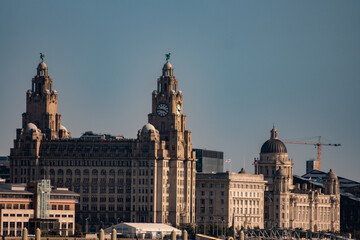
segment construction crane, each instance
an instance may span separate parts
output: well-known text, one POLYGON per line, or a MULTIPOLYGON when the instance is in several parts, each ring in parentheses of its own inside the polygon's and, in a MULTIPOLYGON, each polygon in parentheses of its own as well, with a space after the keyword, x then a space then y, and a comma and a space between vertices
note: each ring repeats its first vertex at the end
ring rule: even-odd
POLYGON ((317 155, 317 159, 314 168, 314 170, 321 170, 321 147, 324 146, 330 146, 337 147, 342 145, 340 144, 327 144, 321 143, 321 136, 319 136, 318 139, 319 139, 318 142, 310 142, 292 141, 283 141, 284 143, 293 144, 297 144, 314 145, 318 150, 317 155))

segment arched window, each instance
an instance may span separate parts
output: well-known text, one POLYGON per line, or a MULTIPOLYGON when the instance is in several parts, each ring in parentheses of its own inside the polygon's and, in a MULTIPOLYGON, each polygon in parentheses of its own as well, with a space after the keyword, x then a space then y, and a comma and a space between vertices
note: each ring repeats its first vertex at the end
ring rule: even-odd
POLYGON ((71 176, 72 174, 72 170, 68 169, 66 171, 66 175, 71 176))
POLYGON ((110 177, 111 176, 115 176, 115 172, 112 168, 109 172, 110 177))
POLYGON ((75 170, 75 175, 81 175, 81 171, 78 169, 75 170))
POLYGON ((59 169, 58 171, 58 175, 64 175, 64 173, 62 169, 59 169))
POLYGON ((101 171, 101 175, 104 176, 106 176, 106 170, 102 169, 101 171))
POLYGON ((131 176, 131 170, 130 169, 126 171, 126 174, 127 176, 131 176))
POLYGON ((89 175, 89 170, 87 169, 85 169, 83 174, 85 175, 89 175))
POLYGON ((50 174, 51 176, 55 175, 55 170, 53 169, 50 170, 50 174))
POLYGON ((98 175, 98 171, 95 169, 93 170, 92 171, 92 175, 98 175))
POLYGON ((121 169, 119 170, 118 171, 118 176, 123 176, 124 175, 124 171, 121 169))

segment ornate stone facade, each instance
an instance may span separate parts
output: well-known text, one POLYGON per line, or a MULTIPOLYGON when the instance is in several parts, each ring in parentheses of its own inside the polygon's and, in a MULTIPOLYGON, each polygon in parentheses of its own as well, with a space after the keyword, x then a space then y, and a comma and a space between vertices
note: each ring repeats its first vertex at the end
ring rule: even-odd
POLYGON ((301 186, 299 184, 293 185, 293 164, 292 160, 288 159, 287 149, 283 142, 278 139, 277 134, 277 130, 273 126, 270 139, 264 143, 261 149, 260 158, 255 163, 255 172, 259 174, 264 174, 266 180, 268 180, 267 187, 265 194, 265 207, 264 211, 265 227, 274 227, 295 229, 297 228, 314 231, 330 231, 335 232, 340 230, 340 205, 339 182, 335 173, 331 169, 324 181, 324 192, 321 191, 321 187, 314 189, 308 189, 306 183, 301 186))
POLYGON ((23 115, 23 127, 17 130, 17 136, 10 154, 11 168, 11 183, 21 183, 46 178, 51 179, 51 184, 60 187, 66 187, 80 194, 80 202, 76 217, 76 221, 83 225, 83 230, 94 231, 98 228, 112 225, 122 221, 133 222, 153 222, 174 224, 191 223, 195 221, 195 152, 192 151, 191 132, 186 129, 186 117, 183 113, 183 94, 178 89, 178 82, 173 73, 173 68, 170 62, 166 62, 162 70, 162 75, 157 82, 157 89, 152 92, 152 111, 148 116, 148 123, 138 131, 137 139, 129 139, 104 135, 96 135, 88 132, 79 138, 72 138, 70 132, 60 124, 60 116, 57 112, 57 93, 52 88, 52 81, 48 74, 46 63, 41 62, 37 69, 37 74, 33 80, 33 88, 27 92, 27 111, 23 115))

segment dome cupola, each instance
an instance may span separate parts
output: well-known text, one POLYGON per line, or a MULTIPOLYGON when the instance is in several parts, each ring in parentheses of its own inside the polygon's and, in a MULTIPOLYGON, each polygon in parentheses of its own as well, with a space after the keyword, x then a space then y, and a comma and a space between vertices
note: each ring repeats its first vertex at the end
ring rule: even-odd
POLYGON ((167 53, 169 54, 165 54, 166 58, 166 62, 163 67, 162 70, 163 74, 161 74, 165 77, 168 77, 173 76, 173 67, 171 63, 169 61, 171 53, 167 53))
POLYGON ((332 179, 337 179, 337 175, 336 174, 333 170, 334 169, 330 169, 330 170, 326 175, 327 178, 332 179))
POLYGON ((262 145, 260 154, 261 153, 265 153, 263 154, 272 153, 287 153, 287 150, 285 145, 282 141, 278 139, 278 132, 275 127, 274 125, 273 128, 271 131, 271 135, 269 140, 268 140, 262 145))
POLYGON ((40 52, 40 57, 42 61, 39 64, 37 68, 37 75, 40 76, 47 76, 48 74, 48 68, 45 62, 44 63, 45 54, 41 53, 40 52))
POLYGON ((142 131, 142 133, 155 132, 155 128, 152 124, 148 123, 147 124, 143 126, 142 131))

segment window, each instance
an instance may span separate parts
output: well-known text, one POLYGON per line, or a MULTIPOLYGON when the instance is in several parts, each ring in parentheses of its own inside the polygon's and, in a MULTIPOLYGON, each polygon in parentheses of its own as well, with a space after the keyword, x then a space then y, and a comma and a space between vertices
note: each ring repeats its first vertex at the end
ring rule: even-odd
POLYGON ((63 205, 58 205, 58 210, 63 210, 63 205))
POLYGON ((70 206, 69 205, 65 205, 65 210, 70 210, 70 206))
POLYGON ((8 222, 3 222, 3 228, 8 228, 8 222))
POLYGON ((20 204, 20 209, 25 209, 25 204, 20 204))
POLYGON ((15 226, 15 222, 10 222, 10 228, 14 228, 15 226))
POLYGON ((55 210, 57 209, 56 205, 52 205, 51 207, 53 207, 50 209, 55 210))

